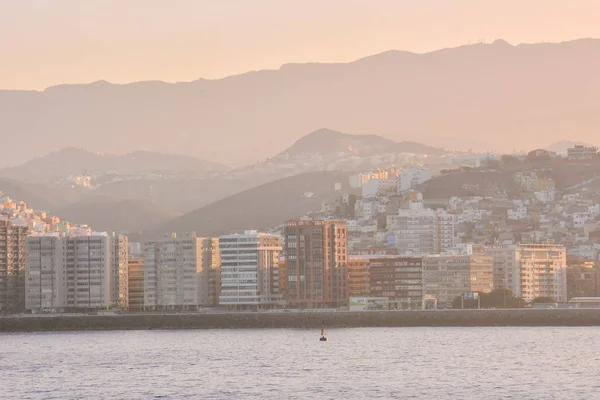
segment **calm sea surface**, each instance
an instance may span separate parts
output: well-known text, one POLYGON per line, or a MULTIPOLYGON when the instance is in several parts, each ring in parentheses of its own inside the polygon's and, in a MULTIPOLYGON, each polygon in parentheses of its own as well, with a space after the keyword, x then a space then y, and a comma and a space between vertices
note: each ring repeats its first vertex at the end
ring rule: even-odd
POLYGON ((146 331, 0 334, 0 399, 14 399, 319 399, 417 398, 434 399, 600 399, 600 328, 374 328, 329 330, 329 342, 318 342, 319 331, 297 330, 240 330, 146 331))

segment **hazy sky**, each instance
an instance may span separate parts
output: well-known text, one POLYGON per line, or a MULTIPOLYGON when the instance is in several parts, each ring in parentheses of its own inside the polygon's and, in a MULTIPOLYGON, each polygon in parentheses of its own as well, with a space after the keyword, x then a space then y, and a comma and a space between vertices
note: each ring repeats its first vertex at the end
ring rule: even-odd
POLYGON ((0 89, 40 89, 60 83, 81 83, 103 79, 117 83, 145 80, 188 81, 202 77, 215 78, 257 69, 278 68, 282 63, 318 61, 322 62, 347 61, 391 49, 423 52, 485 40, 489 42, 501 38, 513 43, 547 41, 556 42, 585 37, 600 37, 600 0, 266 0, 36 0, 0 0, 0 89))

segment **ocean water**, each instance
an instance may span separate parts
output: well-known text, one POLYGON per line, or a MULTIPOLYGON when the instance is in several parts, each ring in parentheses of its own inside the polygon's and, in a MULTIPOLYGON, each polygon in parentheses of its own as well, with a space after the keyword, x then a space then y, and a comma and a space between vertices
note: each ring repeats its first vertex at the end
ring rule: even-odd
POLYGON ((600 399, 600 328, 501 327, 497 328, 390 328, 330 329, 328 342, 319 342, 319 332, 310 330, 223 330, 75 332, 0 334, 0 399, 373 399, 600 399))

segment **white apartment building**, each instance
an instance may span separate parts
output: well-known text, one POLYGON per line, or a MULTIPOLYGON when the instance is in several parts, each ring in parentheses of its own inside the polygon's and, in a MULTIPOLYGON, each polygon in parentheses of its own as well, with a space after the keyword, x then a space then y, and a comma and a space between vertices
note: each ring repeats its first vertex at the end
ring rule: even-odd
POLYGON ((486 254, 492 256, 494 268, 494 288, 508 288, 517 296, 529 301, 537 297, 550 297, 559 302, 567 302, 566 267, 566 249, 563 245, 543 244, 522 244, 518 245, 494 246, 485 248, 486 254))
POLYGON ((218 290, 214 287, 220 278, 218 259, 215 260, 214 252, 218 251, 215 239, 197 237, 193 234, 187 234, 182 237, 172 234, 171 236, 160 240, 145 242, 144 247, 144 309, 196 309, 200 306, 211 306, 216 302, 215 297, 218 290))
POLYGON ((395 193, 397 190, 397 182, 396 178, 388 179, 390 178, 380 179, 371 178, 367 182, 362 185, 362 198, 372 198, 380 195, 384 195, 390 193, 395 193))
POLYGON ((26 243, 26 265, 25 302, 26 308, 35 312, 50 311, 65 311, 81 309, 98 309, 119 306, 123 308, 127 307, 127 263, 128 257, 127 238, 119 235, 110 236, 105 233, 94 233, 90 236, 68 237, 47 236, 35 237, 28 237, 26 243))
POLYGON ((523 206, 521 206, 515 209, 511 209, 507 210, 507 218, 510 220, 522 220, 527 218, 527 207, 523 206))
POLYGON ((397 180, 397 192, 400 193, 408 191, 415 188, 419 185, 423 183, 432 178, 432 174, 427 170, 423 168, 409 168, 398 175, 397 180))
POLYGON ((573 227, 576 228, 583 228, 586 222, 592 220, 593 218, 592 214, 588 212, 575 212, 577 213, 573 213, 572 217, 573 221, 573 227))
POLYGON ((525 300, 530 301, 538 297, 549 297, 553 298, 558 302, 564 302, 568 301, 567 294, 567 281, 566 272, 567 268, 566 255, 566 249, 563 245, 541 244, 520 244, 517 249, 521 267, 521 295, 525 300))
POLYGON ((450 252, 455 245, 455 216, 443 210, 439 210, 425 209, 421 203, 411 203, 409 209, 403 209, 399 210, 398 214, 387 216, 387 229, 394 234, 399 254, 409 256, 417 256, 450 252))
POLYGON ((221 292, 218 304, 236 308, 270 308, 283 303, 281 290, 279 285, 280 281, 279 272, 279 259, 282 249, 280 236, 252 231, 247 231, 243 234, 226 235, 219 237, 219 247, 222 272, 221 277, 221 292))

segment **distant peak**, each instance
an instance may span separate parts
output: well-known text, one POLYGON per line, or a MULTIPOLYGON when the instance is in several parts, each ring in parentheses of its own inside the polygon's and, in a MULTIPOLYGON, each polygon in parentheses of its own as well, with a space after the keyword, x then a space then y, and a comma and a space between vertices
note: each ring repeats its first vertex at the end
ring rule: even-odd
POLYGON ((510 47, 514 47, 510 43, 502 39, 497 39, 491 44, 494 46, 499 46, 510 47))
POLYGON ((322 128, 320 129, 319 129, 310 133, 309 135, 337 135, 341 134, 340 132, 332 130, 328 128, 322 128))

